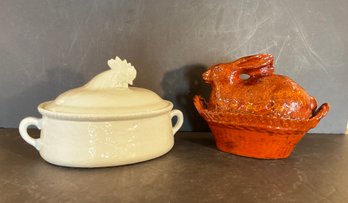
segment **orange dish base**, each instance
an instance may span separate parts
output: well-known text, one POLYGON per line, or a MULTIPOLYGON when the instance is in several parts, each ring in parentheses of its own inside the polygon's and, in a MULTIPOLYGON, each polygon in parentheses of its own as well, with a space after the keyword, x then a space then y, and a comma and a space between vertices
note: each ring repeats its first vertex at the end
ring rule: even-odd
POLYGON ((207 109, 207 104, 204 98, 195 95, 194 104, 201 116, 205 119, 209 126, 215 139, 217 148, 222 151, 242 156, 264 159, 280 159, 289 157, 296 145, 306 133, 310 129, 316 126, 322 117, 326 115, 329 109, 329 105, 325 103, 314 112, 312 117, 308 119, 285 119, 277 117, 257 115, 253 114, 239 114, 221 111, 214 111, 207 109))
POLYGON ((262 132, 243 130, 238 129, 234 128, 228 128, 214 124, 210 123, 209 126, 214 136, 216 143, 217 148, 222 151, 242 156, 254 158, 265 159, 281 159, 289 157, 298 142, 301 140, 305 133, 303 132, 299 132, 296 134, 287 135, 285 134, 279 134, 267 132, 262 132))

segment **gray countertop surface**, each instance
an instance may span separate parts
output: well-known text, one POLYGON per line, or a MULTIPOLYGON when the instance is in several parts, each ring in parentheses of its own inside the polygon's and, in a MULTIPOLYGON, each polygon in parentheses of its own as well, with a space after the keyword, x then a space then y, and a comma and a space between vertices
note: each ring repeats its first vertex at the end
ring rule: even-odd
MULTIPOLYGON (((237 156, 218 151, 215 147, 211 133, 189 132, 181 132, 176 134, 175 146, 170 152, 163 156, 153 160, 130 165, 106 168, 88 169, 80 169, 55 166, 44 161, 36 150, 21 139, 17 129, 0 129, 0 202, 144 202, 348 202, 348 141, 345 135, 315 134, 307 134, 295 149, 290 158, 282 160, 259 160, 237 156)), ((30 133, 39 136, 39 131, 34 130, 30 133)))

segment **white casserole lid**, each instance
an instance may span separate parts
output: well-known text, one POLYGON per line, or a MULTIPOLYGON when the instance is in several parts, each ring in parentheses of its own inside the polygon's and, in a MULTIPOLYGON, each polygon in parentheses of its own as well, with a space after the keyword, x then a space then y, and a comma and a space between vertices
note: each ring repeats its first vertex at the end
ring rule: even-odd
POLYGON ((128 87, 128 84, 132 85, 136 75, 136 71, 134 67, 125 60, 121 60, 118 56, 114 59, 111 59, 107 62, 111 69, 103 72, 99 74, 82 87, 69 90, 58 96, 55 100, 43 103, 39 107, 40 112, 52 113, 54 112, 67 114, 90 115, 112 115, 123 116, 121 115, 143 114, 148 112, 159 111, 169 108, 173 108, 171 102, 164 100, 154 92, 143 88, 133 87, 128 87))

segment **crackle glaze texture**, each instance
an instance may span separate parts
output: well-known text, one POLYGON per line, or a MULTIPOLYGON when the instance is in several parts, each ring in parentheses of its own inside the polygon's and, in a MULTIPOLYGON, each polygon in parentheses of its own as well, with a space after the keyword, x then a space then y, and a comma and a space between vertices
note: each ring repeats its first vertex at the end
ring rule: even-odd
POLYGON ((288 157, 297 143, 309 129, 315 127, 321 118, 326 115, 330 106, 326 103, 317 109, 317 102, 314 97, 309 96, 302 87, 286 76, 274 74, 273 56, 269 54, 260 54, 258 55, 248 56, 229 63, 218 64, 213 66, 203 74, 204 81, 212 86, 209 102, 207 102, 201 97, 197 95, 194 99, 195 105, 200 114, 205 118, 216 139, 217 146, 220 150, 240 155, 258 158, 284 158, 288 157), (242 75, 249 75, 245 80, 242 75))

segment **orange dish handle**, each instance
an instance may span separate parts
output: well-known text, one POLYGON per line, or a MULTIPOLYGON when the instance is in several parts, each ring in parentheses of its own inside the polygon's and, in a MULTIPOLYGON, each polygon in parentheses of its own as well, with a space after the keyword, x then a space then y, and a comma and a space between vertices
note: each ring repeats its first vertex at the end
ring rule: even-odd
POLYGON ((323 117, 326 116, 330 108, 329 104, 327 103, 322 104, 314 113, 314 115, 311 119, 310 117, 310 121, 312 124, 312 128, 314 128, 323 117))

